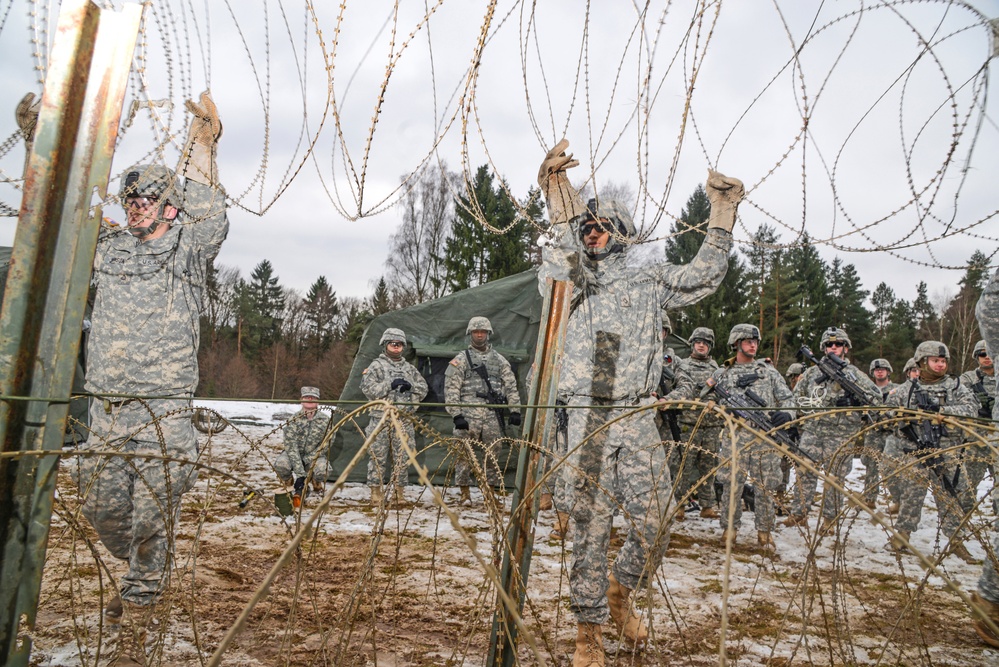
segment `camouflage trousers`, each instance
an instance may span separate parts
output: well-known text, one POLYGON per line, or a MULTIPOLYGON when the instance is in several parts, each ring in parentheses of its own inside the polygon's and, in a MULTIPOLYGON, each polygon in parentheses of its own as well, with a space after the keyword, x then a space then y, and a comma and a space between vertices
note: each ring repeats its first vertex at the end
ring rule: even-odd
MULTIPOLYGON (((810 458, 812 463, 823 471, 827 477, 837 482, 841 487, 845 486, 846 477, 852 469, 855 441, 852 437, 858 432, 855 425, 846 426, 819 422, 809 424, 810 428, 802 429, 799 447, 804 455, 810 458)), ((809 513, 817 487, 818 475, 800 466, 796 466, 797 480, 791 509, 792 515, 803 516, 809 513)), ((843 503, 843 493, 829 484, 824 484, 823 499, 821 513, 824 518, 833 519, 839 514, 843 503)))
MULTIPOLYGON (((967 443, 963 456, 964 466, 967 473, 969 490, 977 496, 977 488, 984 479, 987 472, 993 476, 993 487, 995 483, 996 465, 996 448, 999 444, 994 440, 989 444, 984 444, 977 439, 967 443)), ((999 516, 999 510, 993 501, 994 512, 999 516)))
MULTIPOLYGON (((981 575, 978 582, 978 593, 982 598, 995 603, 999 603, 999 574, 989 552, 984 561, 981 575)), ((991 554, 999 555, 999 517, 994 522, 991 554)), ((993 505, 999 505, 999 488, 994 486, 991 493, 993 505)))
MULTIPOLYGON (((402 486, 408 483, 409 457, 404 447, 404 443, 415 450, 416 440, 414 427, 410 422, 400 421, 403 434, 401 438, 392 423, 387 422, 371 443, 369 450, 369 458, 367 470, 367 485, 372 486, 380 486, 385 483, 386 472, 389 468, 389 459, 393 460, 389 482, 390 486, 402 486)), ((366 436, 370 436, 380 422, 380 416, 373 415, 366 431, 366 436)))
POLYGON ((466 444, 470 446, 478 465, 484 470, 486 477, 485 481, 490 487, 499 488, 503 483, 497 452, 501 440, 505 434, 501 432, 496 414, 492 409, 472 408, 465 411, 465 416, 469 424, 469 430, 453 430, 454 437, 463 439, 463 445, 455 465, 455 484, 459 486, 472 486, 476 481, 480 487, 483 480, 473 480, 472 463, 468 460, 469 450, 466 444))
POLYGON ((699 427, 695 430, 684 433, 686 439, 682 446, 673 446, 670 456, 670 472, 675 484, 674 498, 679 502, 690 493, 690 500, 696 500, 702 509, 716 506, 716 498, 714 486, 715 472, 718 462, 718 453, 721 437, 721 429, 716 427, 699 427))
POLYGON ((748 477, 753 478, 755 491, 754 525, 758 532, 772 532, 775 522, 774 496, 781 484, 782 474, 780 465, 781 455, 773 446, 760 440, 744 430, 738 430, 735 442, 726 437, 719 452, 720 466, 716 478, 722 485, 719 519, 722 529, 733 528, 737 530, 741 525, 743 489, 748 477), (729 524, 730 513, 732 520, 729 524))
MULTIPOLYGON (((865 468, 863 495, 864 500, 871 505, 875 505, 878 495, 881 478, 881 464, 888 435, 887 431, 875 428, 864 432, 864 445, 861 456, 861 461, 865 468)), ((894 492, 893 483, 886 482, 886 485, 891 493, 893 498, 897 497, 894 492)))
MULTIPOLYGON (((899 510, 895 523, 895 529, 913 532, 918 529, 924 503, 928 490, 932 490, 934 501, 937 506, 940 528, 949 537, 956 533, 966 512, 970 511, 974 503, 974 498, 968 487, 968 476, 958 456, 953 453, 941 453, 938 460, 931 465, 926 459, 905 451, 913 449, 915 445, 906 439, 896 436, 889 439, 885 451, 884 465, 886 474, 895 478, 898 491, 899 510), (945 476, 957 496, 952 495, 941 478, 945 476), (960 472, 954 481, 955 473, 960 467, 960 472)), ((941 447, 946 448, 955 445, 954 441, 941 440, 941 447)))
MULTIPOLYGON (((328 472, 328 460, 326 456, 320 455, 313 460, 311 457, 300 459, 299 463, 304 469, 307 475, 311 472, 313 479, 317 481, 326 481, 328 472)), ((283 482, 287 484, 294 480, 294 468, 291 455, 286 451, 278 455, 273 464, 275 471, 279 478, 283 482)))
POLYGON ((567 501, 565 466, 552 472, 552 467, 565 457, 568 450, 567 438, 568 416, 565 408, 557 408, 554 412, 552 425, 551 452, 544 457, 544 473, 551 473, 545 486, 545 491, 552 494, 554 507, 559 511, 566 511, 567 501))
POLYGON ((609 614, 606 593, 608 586, 608 551, 614 514, 621 510, 628 526, 626 539, 613 564, 614 577, 628 589, 638 589, 658 568, 669 541, 668 513, 672 487, 669 471, 655 425, 653 409, 634 413, 635 408, 652 403, 652 399, 612 402, 580 396, 569 399, 568 430, 569 456, 565 470, 568 510, 576 525, 570 579, 570 606, 578 622, 605 624, 609 614))
POLYGON ((119 583, 122 600, 141 605, 153 605, 167 585, 174 544, 173 538, 181 507, 181 496, 191 489, 197 477, 197 469, 180 461, 195 461, 198 456, 197 440, 190 411, 164 418, 165 413, 191 406, 189 401, 150 400, 145 402, 129 401, 115 404, 95 399, 90 410, 91 434, 83 450, 114 450, 127 456, 84 456, 79 458, 74 473, 81 497, 83 514, 95 529, 101 541, 114 557, 128 561, 128 571, 119 583))

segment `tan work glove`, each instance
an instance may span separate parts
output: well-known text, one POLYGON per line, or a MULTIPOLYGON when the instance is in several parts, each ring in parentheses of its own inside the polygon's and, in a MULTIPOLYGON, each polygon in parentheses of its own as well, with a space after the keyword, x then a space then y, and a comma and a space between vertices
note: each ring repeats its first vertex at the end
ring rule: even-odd
POLYGON ((200 94, 199 104, 191 100, 186 101, 186 107, 193 115, 187 139, 178 170, 185 178, 208 185, 218 185, 218 171, 216 161, 216 148, 218 140, 222 134, 222 124, 219 118, 217 108, 208 90, 200 94))
POLYGON ((711 211, 707 229, 718 228, 731 232, 735 225, 737 207, 743 198, 745 193, 744 184, 738 179, 729 177, 710 169, 706 185, 707 195, 711 205, 711 211))
POLYGON ((584 211, 585 207, 577 191, 570 183, 565 170, 578 166, 579 161, 574 159, 571 154, 566 154, 565 150, 570 143, 564 138, 547 153, 539 169, 538 178, 538 183, 546 199, 549 210, 549 217, 552 224, 565 223, 584 211))
POLYGON ((34 93, 29 92, 21 99, 16 108, 15 113, 16 122, 24 138, 26 147, 24 167, 22 174, 26 174, 29 161, 32 150, 35 131, 40 110, 41 100, 39 97, 36 101, 34 93))

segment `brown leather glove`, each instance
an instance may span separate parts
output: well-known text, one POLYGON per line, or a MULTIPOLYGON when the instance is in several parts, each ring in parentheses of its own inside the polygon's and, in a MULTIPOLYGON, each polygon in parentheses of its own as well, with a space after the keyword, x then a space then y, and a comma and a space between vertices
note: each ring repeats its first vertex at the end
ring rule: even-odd
POLYGON ((538 178, 538 183, 546 199, 549 210, 549 217, 552 224, 565 223, 584 211, 585 207, 577 191, 570 183, 565 170, 578 166, 580 162, 564 151, 570 144, 564 137, 555 147, 548 151, 539 169, 538 178))
POLYGON ((711 204, 711 212, 707 229, 718 228, 731 232, 734 227, 737 208, 744 196, 745 190, 743 183, 738 179, 726 176, 714 170, 709 170, 706 186, 707 195, 711 204))
POLYGON ((203 184, 218 185, 218 174, 216 160, 216 145, 222 134, 222 126, 215 103, 212 99, 209 91, 204 91, 200 96, 198 104, 191 100, 185 101, 186 108, 193 115, 184 152, 181 157, 181 164, 178 170, 184 177, 203 184))
POLYGON ((24 168, 23 173, 26 173, 31 152, 41 104, 41 98, 36 99, 35 93, 29 92, 21 99, 16 108, 15 113, 16 122, 24 138, 26 150, 24 168))

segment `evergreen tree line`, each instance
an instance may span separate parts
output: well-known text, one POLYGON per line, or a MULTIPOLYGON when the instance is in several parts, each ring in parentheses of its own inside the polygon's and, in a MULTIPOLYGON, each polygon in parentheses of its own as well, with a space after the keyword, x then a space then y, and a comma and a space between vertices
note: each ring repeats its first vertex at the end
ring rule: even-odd
MULTIPOLYGON (((305 295, 281 285, 271 263, 264 259, 245 280, 236 267, 214 267, 208 278, 200 354, 202 396, 260 398, 295 398, 300 385, 318 385, 326 399, 340 396, 362 334, 372 318, 389 311, 433 299, 529 269, 539 263, 538 230, 544 225, 543 208, 534 188, 516 202, 505 182, 494 178, 486 164, 466 183, 442 164, 421 174, 400 201, 402 223, 391 239, 385 274, 368 298, 339 297, 324 276, 318 276, 305 295)), ((791 247, 782 247, 775 228, 761 225, 746 250, 730 252, 728 273, 716 293, 692 306, 671 313, 674 331, 684 337, 697 326, 712 327, 716 336, 715 355, 719 363, 730 355, 726 338, 734 323, 755 323, 762 331, 761 356, 770 356, 782 371, 793 362, 802 343, 816 350, 821 333, 829 326, 845 327, 853 342, 852 357, 865 371, 871 359, 882 356, 893 364, 896 381, 918 342, 931 339, 944 341, 951 349, 953 373, 975 366, 970 353, 979 336, 973 310, 987 278, 988 259, 978 250, 970 258, 956 295, 932 305, 925 282, 920 283, 913 303, 897 297, 884 281, 870 291, 865 289, 854 266, 836 258, 827 263, 805 236, 791 247)), ((688 200, 665 245, 666 260, 681 264, 691 261, 702 243, 710 210, 705 190, 699 186, 688 200)), ((625 187, 607 184, 617 197, 632 198, 625 187)))

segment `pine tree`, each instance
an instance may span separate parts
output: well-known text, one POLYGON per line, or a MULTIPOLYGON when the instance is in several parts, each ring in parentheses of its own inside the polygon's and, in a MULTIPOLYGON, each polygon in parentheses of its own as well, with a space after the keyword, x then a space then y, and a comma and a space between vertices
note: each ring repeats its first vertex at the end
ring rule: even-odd
POLYGON ((863 288, 855 267, 851 264, 843 264, 839 258, 835 258, 830 272, 831 278, 829 284, 832 308, 831 325, 844 328, 851 339, 853 350, 865 350, 872 339, 874 325, 871 313, 863 304, 870 292, 863 288))
POLYGON ((249 283, 242 282, 240 300, 242 321, 245 329, 243 337, 252 353, 271 346, 280 336, 281 316, 285 303, 283 289, 278 283, 278 277, 273 274, 273 267, 269 261, 264 259, 254 269, 249 283))
POLYGON ((928 296, 928 289, 926 281, 919 281, 917 288, 917 296, 912 305, 916 318, 917 336, 920 340, 929 340, 937 337, 936 331, 938 330, 938 316, 928 296))
POLYGON ((376 317, 392 310, 389 292, 384 277, 381 277, 370 300, 370 310, 373 316, 376 317))
POLYGON ((329 349, 335 336, 336 320, 339 313, 339 306, 335 292, 331 288, 325 276, 320 276, 310 287, 303 304, 308 329, 306 347, 312 350, 318 358, 329 349))

